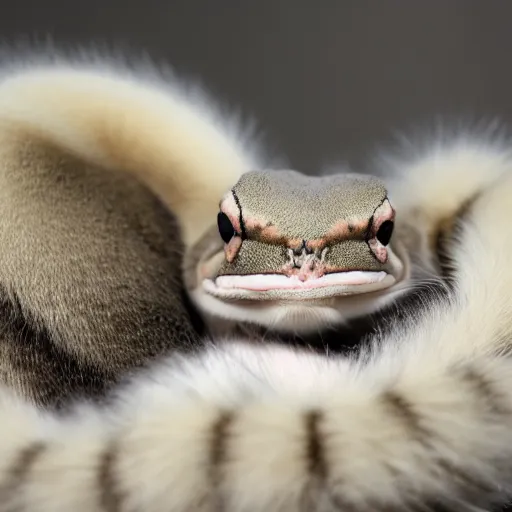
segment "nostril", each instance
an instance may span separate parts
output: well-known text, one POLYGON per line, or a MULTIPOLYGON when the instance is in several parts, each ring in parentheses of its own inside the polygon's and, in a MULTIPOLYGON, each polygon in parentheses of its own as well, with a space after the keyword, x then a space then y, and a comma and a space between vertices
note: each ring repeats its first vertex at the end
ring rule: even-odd
POLYGON ((302 242, 302 250, 305 251, 306 254, 309 255, 313 254, 313 250, 307 246, 307 242, 308 241, 304 240, 302 242))
POLYGON ((293 254, 296 256, 301 256, 305 252, 306 254, 310 254, 309 250, 306 245, 307 241, 303 239, 300 247, 297 248, 293 250, 293 254))

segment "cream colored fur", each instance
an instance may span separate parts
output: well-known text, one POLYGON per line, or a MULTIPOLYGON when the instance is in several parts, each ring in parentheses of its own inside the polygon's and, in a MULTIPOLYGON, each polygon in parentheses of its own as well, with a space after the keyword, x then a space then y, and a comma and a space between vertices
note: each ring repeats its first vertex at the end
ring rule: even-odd
POLYGON ((1 314, 0 379, 41 406, 61 407, 71 397, 79 394, 96 398, 127 373, 170 351, 195 349, 200 343, 183 297, 183 255, 216 221, 219 200, 245 170, 268 165, 255 133, 209 99, 203 91, 150 64, 137 62, 132 71, 120 61, 87 55, 82 58, 66 58, 49 51, 49 55, 15 59, 0 54, 0 290, 1 314))
POLYGON ((187 87, 171 77, 165 82, 166 76, 155 69, 130 72, 121 68, 118 64, 105 61, 77 63, 67 61, 45 64, 42 60, 30 66, 8 69, 0 83, 0 121, 4 127, 17 132, 20 138, 39 137, 89 162, 111 169, 128 172, 141 180, 169 206, 180 220, 186 245, 193 245, 216 220, 219 200, 244 171, 264 165, 255 134, 224 113, 198 87, 187 87))
POLYGON ((397 210, 397 237, 407 245, 408 252, 423 266, 437 271, 433 246, 436 242, 435 238, 443 228, 450 229, 450 225, 467 203, 508 171, 512 157, 512 148, 505 137, 502 128, 495 123, 491 123, 484 128, 476 129, 463 129, 458 133, 441 130, 434 135, 423 133, 419 141, 403 137, 394 152, 379 152, 372 170, 377 174, 382 173, 388 182, 390 198, 397 210))
MULTIPOLYGON (((65 419, 42 414, 1 392, 0 413, 0 511, 38 512, 133 511, 157 512, 170 511, 280 512, 285 511, 388 511, 433 510, 436 502, 453 511, 490 510, 491 501, 512 490, 512 362, 508 356, 512 327, 512 289, 510 220, 512 213, 512 162, 506 154, 460 145, 441 155, 416 162, 405 181, 412 208, 422 206, 424 219, 445 218, 478 191, 481 195, 472 203, 451 253, 456 271, 456 288, 451 298, 432 302, 386 336, 374 338, 371 351, 356 359, 328 358, 284 348, 246 345, 241 341, 210 348, 202 357, 169 359, 119 392, 112 408, 102 410, 78 405, 76 415, 65 419)), ((394 197, 403 207, 407 198, 394 197)), ((407 210, 398 210, 406 218, 407 210)))

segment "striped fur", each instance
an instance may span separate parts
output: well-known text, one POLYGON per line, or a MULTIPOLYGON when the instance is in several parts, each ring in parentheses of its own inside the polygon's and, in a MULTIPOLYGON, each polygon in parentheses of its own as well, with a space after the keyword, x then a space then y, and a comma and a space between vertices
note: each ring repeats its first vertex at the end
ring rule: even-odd
MULTIPOLYGON (((419 278, 425 271, 438 275, 437 240, 444 231, 458 242, 446 246, 456 275, 452 295, 425 303, 425 308, 370 340, 370 350, 353 359, 326 357, 292 349, 230 340, 209 348, 200 356, 175 355, 135 378, 103 407, 82 403, 68 416, 40 412, 5 388, 0 388, 0 512, 179 511, 245 512, 332 511, 360 512, 458 510, 485 510, 511 490, 512 364, 509 359, 511 274, 508 269, 512 245, 507 235, 512 187, 510 151, 465 135, 449 145, 436 141, 422 158, 400 161, 387 157, 378 163, 386 171, 393 168, 398 179, 390 185, 398 215, 396 237, 409 249, 419 278), (465 207, 462 228, 453 232, 454 220, 465 207)), ((191 185, 204 182, 205 162, 220 173, 212 183, 224 191, 242 171, 259 160, 218 127, 218 118, 210 112, 203 124, 204 102, 196 97, 197 111, 178 93, 168 98, 161 89, 128 74, 121 80, 107 69, 99 73, 65 64, 59 68, 36 67, 4 77, 0 95, 2 140, 46 140, 96 167, 123 170, 146 183, 177 214, 187 245, 193 247, 214 217, 218 204, 191 185), (207 143, 198 154, 195 142, 198 128, 207 143), (166 121, 179 118, 179 130, 173 131, 166 121), (162 137, 148 137, 139 145, 141 132, 162 137), (193 134, 183 144, 183 133, 193 134)))
MULTIPOLYGON (((89 511, 125 512, 142 510, 146 512, 180 511, 237 512, 339 511, 352 512, 466 511, 491 510, 492 502, 502 500, 512 491, 512 362, 509 357, 512 328, 512 274, 508 267, 512 250, 509 224, 512 211, 512 169, 505 158, 495 166, 485 151, 475 153, 486 171, 481 183, 468 197, 480 192, 468 208, 449 248, 455 271, 453 293, 412 314, 408 322, 396 324, 389 334, 374 337, 369 351, 353 359, 315 355, 287 348, 228 341, 196 357, 178 356, 168 359, 118 392, 110 407, 99 409, 82 403, 68 418, 41 413, 2 390, 0 402, 0 511, 32 512, 89 511), (491 170, 496 182, 488 179, 491 170)), ((446 193, 445 211, 457 211, 457 201, 450 202, 446 193)))

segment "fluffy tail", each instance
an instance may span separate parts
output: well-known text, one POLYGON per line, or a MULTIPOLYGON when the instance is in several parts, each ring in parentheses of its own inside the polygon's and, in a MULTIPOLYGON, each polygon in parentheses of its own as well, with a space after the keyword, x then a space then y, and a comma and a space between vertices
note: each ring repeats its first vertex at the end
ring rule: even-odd
POLYGON ((484 127, 464 128, 458 133, 442 128, 431 134, 422 133, 420 143, 403 136, 395 151, 387 151, 379 153, 372 167, 376 174, 384 174, 388 184, 391 200, 397 211, 397 238, 405 243, 410 254, 423 267, 429 266, 437 271, 437 256, 439 236, 445 234, 450 236, 454 221, 475 197, 509 171, 512 154, 512 141, 498 123, 491 123, 484 127))
POLYGON ((187 244, 193 243, 215 220, 217 204, 225 191, 236 182, 241 173, 262 164, 254 135, 224 114, 198 89, 179 85, 174 77, 167 77, 147 68, 136 74, 116 69, 116 65, 62 62, 52 64, 34 63, 25 69, 12 70, 6 73, 0 81, 0 125, 3 130, 15 131, 23 137, 27 135, 41 137, 66 151, 106 168, 129 172, 147 185, 176 213, 183 227, 183 234, 187 244))
POLYGON ((512 491, 512 363, 508 355, 512 325, 512 272, 508 266, 512 252, 509 219, 512 209, 512 166, 472 204, 453 254, 457 264, 456 297, 431 306, 410 321, 408 328, 397 326, 393 335, 376 341, 373 353, 355 360, 319 357, 287 349, 236 344, 211 349, 201 357, 171 359, 121 392, 108 411, 79 406, 75 415, 64 419, 42 414, 3 393, 0 403, 0 511, 38 512, 81 511, 224 511, 228 512, 327 511, 365 512, 427 510, 483 511, 512 491))

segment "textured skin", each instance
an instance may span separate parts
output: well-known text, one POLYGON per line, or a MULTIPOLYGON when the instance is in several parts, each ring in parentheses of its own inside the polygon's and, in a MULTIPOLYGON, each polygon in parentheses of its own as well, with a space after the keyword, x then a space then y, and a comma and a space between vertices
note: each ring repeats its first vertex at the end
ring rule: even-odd
POLYGON ((285 266, 289 259, 286 249, 300 251, 303 242, 317 254, 327 247, 324 264, 332 270, 390 270, 389 262, 378 262, 367 243, 372 236, 370 231, 375 212, 387 198, 387 191, 383 183, 375 177, 350 174, 316 177, 305 176, 295 171, 246 172, 235 185, 230 193, 235 200, 233 216, 238 216, 242 225, 243 234, 249 239, 241 242, 241 247, 234 261, 225 261, 218 275, 234 275, 275 273, 285 266))
POLYGON ((246 219, 257 218, 272 223, 280 233, 290 239, 297 238, 311 240, 321 238, 339 221, 352 222, 357 226, 363 221, 368 221, 387 196, 387 191, 384 183, 376 177, 354 174, 350 174, 316 177, 307 176, 295 171, 278 171, 273 173, 251 172, 245 173, 232 188, 242 204, 242 214, 246 219))
POLYGON ((218 267, 207 265, 213 271, 204 273, 206 278, 203 282, 204 293, 211 297, 210 302, 194 292, 199 310, 211 310, 219 316, 229 317, 242 323, 269 327, 270 331, 307 332, 321 332, 331 325, 341 325, 351 318, 378 311, 397 286, 409 276, 408 256, 400 244, 396 245, 381 235, 381 228, 395 223, 395 212, 388 198, 385 184, 374 176, 343 173, 322 177, 306 176, 294 171, 261 170, 244 173, 220 203, 219 226, 224 242, 224 255, 218 267))

